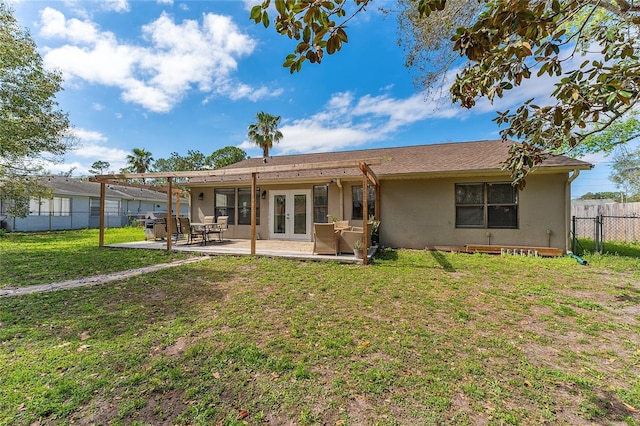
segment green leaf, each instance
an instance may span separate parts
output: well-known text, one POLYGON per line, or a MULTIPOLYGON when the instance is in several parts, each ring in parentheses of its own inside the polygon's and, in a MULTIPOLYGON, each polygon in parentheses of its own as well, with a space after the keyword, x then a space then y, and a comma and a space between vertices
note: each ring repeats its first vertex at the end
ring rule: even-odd
POLYGON ((342 42, 348 42, 348 38, 347 34, 342 28, 338 28, 337 32, 336 33, 339 38, 342 42))
POLYGON ((303 40, 305 43, 309 43, 311 38, 311 30, 309 26, 305 26, 304 30, 303 31, 303 40))
POLYGON ((250 15, 250 19, 254 20, 256 23, 260 23, 262 13, 262 9, 260 5, 255 5, 251 10, 250 15))
POLYGON ((268 13, 265 11, 262 16, 262 22, 264 27, 267 28, 269 27, 269 22, 270 24, 268 13))
POLYGON ((283 0, 277 0, 275 1, 275 5, 277 12, 281 15, 285 15, 286 13, 286 8, 285 1, 283 0))

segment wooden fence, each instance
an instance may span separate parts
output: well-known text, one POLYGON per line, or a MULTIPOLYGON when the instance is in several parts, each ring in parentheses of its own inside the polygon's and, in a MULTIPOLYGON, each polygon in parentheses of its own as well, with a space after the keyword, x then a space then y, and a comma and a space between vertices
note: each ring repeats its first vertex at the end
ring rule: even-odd
POLYGON ((588 205, 572 206, 571 213, 573 220, 573 231, 577 237, 590 238, 595 240, 608 241, 640 242, 640 203, 610 203, 612 204, 588 205))

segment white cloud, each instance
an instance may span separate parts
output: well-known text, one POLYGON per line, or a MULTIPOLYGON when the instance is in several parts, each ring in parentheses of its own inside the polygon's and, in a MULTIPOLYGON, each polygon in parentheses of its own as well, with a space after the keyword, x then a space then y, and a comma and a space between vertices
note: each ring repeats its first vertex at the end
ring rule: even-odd
POLYGON ((41 22, 40 35, 49 38, 60 38, 77 44, 90 43, 95 43, 98 39, 98 27, 93 23, 76 19, 69 19, 68 21, 62 13, 47 6, 41 13, 41 22))
MULTIPOLYGON (((284 137, 272 150, 274 154, 282 154, 337 151, 347 148, 353 148, 374 142, 388 139, 396 132, 409 125, 430 118, 449 118, 460 113, 454 107, 443 109, 432 103, 426 101, 424 95, 419 94, 403 99, 393 98, 387 95, 375 96, 368 95, 358 98, 351 92, 334 93, 323 109, 310 117, 285 123, 280 129, 284 137)), ((257 149, 251 141, 245 141, 238 147, 248 150, 257 149)))
POLYGON ((130 9, 130 7, 127 0, 103 0, 103 4, 102 6, 103 10, 110 11, 114 11, 119 13, 128 12, 130 9))
POLYGON ((107 138, 102 134, 98 132, 77 128, 73 128, 73 135, 78 139, 83 142, 106 142, 107 138))
POLYGON ((158 4, 173 5, 173 0, 157 0, 157 2, 158 4))
POLYGON ((261 1, 257 0, 242 0, 244 7, 245 10, 250 11, 253 7, 262 3, 261 1))
POLYGON ((120 148, 115 148, 107 146, 108 138, 103 134, 99 132, 80 128, 74 128, 73 132, 78 141, 75 148, 67 152, 64 163, 60 163, 44 162, 44 168, 54 173, 65 173, 74 168, 73 175, 88 175, 92 164, 97 161, 106 161, 110 163, 110 170, 117 171, 126 166, 127 166, 126 156, 130 153, 120 148))
POLYGON ((201 22, 187 19, 177 24, 172 17, 164 13, 157 19, 141 28, 143 38, 149 43, 145 46, 128 44, 121 41, 111 32, 102 30, 93 22, 68 19, 60 12, 51 8, 42 10, 40 34, 47 38, 64 40, 68 44, 46 48, 44 59, 47 66, 61 69, 67 79, 79 79, 92 83, 121 88, 123 101, 139 104, 153 112, 168 112, 194 89, 212 96, 225 96, 234 100, 246 98, 255 101, 262 98, 280 96, 282 89, 273 90, 265 87, 253 88, 232 78, 238 66, 237 60, 252 53, 257 43, 247 35, 242 33, 230 17, 210 13, 203 15, 201 22))

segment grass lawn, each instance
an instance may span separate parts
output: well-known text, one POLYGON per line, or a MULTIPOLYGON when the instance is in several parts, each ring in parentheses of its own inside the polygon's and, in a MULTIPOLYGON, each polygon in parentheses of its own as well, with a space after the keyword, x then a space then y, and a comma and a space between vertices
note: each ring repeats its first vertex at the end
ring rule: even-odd
MULTIPOLYGON (((4 237, 0 237, 0 287, 17 287, 75 279, 93 275, 109 273, 187 258, 187 254, 169 253, 164 251, 111 249, 98 247, 99 235, 97 228, 89 230, 58 231, 38 233, 7 233, 4 237)), ((125 227, 105 230, 105 245, 131 241, 144 240, 144 232, 142 228, 125 227)))
POLYGON ((569 257, 552 259, 458 254, 388 249, 370 267, 249 257, 215 257, 203 262, 167 269, 115 283, 59 292, 0 298, 0 424, 229 425, 350 425, 511 424, 534 425, 640 424, 640 260, 629 257, 585 255, 590 266, 582 266, 569 257))

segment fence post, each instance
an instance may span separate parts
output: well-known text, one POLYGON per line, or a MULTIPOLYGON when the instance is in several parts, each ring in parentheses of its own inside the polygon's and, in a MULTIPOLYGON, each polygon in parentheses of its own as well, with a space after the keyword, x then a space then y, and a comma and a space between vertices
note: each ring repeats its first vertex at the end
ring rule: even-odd
POLYGON ((576 215, 572 216, 572 234, 571 249, 573 253, 576 253, 576 238, 577 240, 576 233, 576 215))
POLYGON ((593 218, 593 251, 595 252, 599 252, 600 240, 599 242, 598 238, 600 235, 600 230, 598 229, 600 226, 600 216, 597 216, 593 218))
POLYGON ((604 215, 600 215, 600 252, 601 254, 604 253, 604 239, 605 235, 604 230, 604 215))

